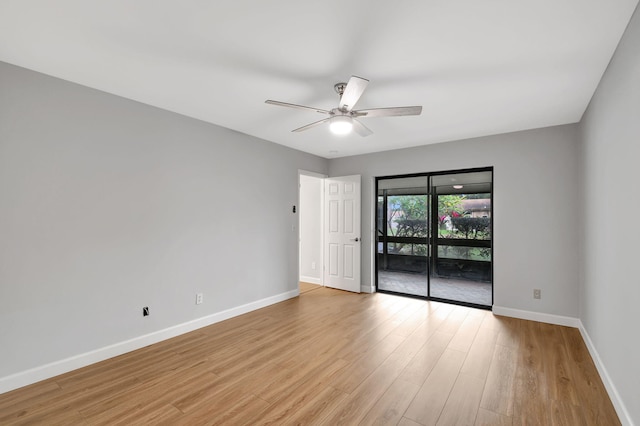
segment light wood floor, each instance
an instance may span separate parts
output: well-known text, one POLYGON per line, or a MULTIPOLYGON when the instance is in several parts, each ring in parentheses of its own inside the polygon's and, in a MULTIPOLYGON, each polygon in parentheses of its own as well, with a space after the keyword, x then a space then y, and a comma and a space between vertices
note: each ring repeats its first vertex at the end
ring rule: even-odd
POLYGON ((491 312, 383 294, 359 295, 321 287, 287 301, 21 389, 0 395, 0 424, 109 424, 160 424, 183 425, 218 424, 243 425, 281 424, 372 425, 513 425, 615 425, 620 423, 577 329, 493 316, 491 312))
POLYGON ((309 291, 311 291, 322 288, 323 286, 315 284, 304 282, 300 281, 302 282, 299 282, 299 288, 300 294, 305 293, 309 291))

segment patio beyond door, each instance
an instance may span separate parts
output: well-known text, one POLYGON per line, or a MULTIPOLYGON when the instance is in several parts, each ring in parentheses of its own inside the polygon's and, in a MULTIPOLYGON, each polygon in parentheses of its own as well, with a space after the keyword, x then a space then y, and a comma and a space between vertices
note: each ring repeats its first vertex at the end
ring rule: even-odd
POLYGON ((376 179, 377 205, 376 285, 378 291, 396 293, 481 307, 489 307, 493 304, 492 276, 492 169, 477 170, 382 178, 376 179))

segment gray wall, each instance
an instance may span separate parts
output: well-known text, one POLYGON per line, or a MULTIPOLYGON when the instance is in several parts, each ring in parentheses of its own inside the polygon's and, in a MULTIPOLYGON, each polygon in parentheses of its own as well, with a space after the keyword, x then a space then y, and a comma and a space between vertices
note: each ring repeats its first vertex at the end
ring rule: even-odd
POLYGON ((374 177, 402 174, 494 166, 494 305, 516 309, 572 317, 578 316, 578 220, 578 129, 576 124, 473 139, 331 160, 330 176, 362 174, 363 212, 362 224, 363 240, 362 283, 370 283, 372 279, 372 237, 374 232, 372 218, 374 177), (532 294, 534 288, 542 288, 542 300, 534 300, 532 294))
POLYGON ((290 211, 298 198, 298 169, 327 173, 327 160, 185 117, 6 64, 0 63, 0 346, 0 378, 238 306, 297 289, 297 216, 290 211), (195 293, 204 292, 204 304, 195 306, 195 293), (151 316, 142 318, 141 307, 150 306, 151 316))
POLYGON ((638 312, 640 304, 640 228, 637 223, 640 210, 640 197, 638 189, 638 164, 640 157, 640 14, 637 9, 581 123, 583 146, 582 172, 584 225, 582 231, 584 252, 580 288, 580 318, 628 410, 630 418, 640 425, 640 337, 638 312))

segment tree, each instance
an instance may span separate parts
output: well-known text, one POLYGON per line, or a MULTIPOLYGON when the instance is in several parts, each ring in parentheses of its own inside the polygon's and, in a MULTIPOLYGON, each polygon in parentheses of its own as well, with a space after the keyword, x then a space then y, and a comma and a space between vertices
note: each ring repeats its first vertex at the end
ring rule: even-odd
MULTIPOLYGON (((438 195, 438 213, 439 227, 441 231, 446 230, 446 224, 447 218, 450 220, 456 217, 462 216, 464 212, 462 205, 462 201, 467 198, 465 195, 438 195)), ((446 235, 439 235, 442 237, 449 237, 446 235)))
MULTIPOLYGON (((388 196, 388 203, 389 208, 388 215, 388 228, 391 235, 400 237, 423 238, 427 238, 428 234, 427 195, 403 195, 401 196, 388 196)), ((411 254, 422 255, 426 254, 426 248, 422 244, 415 248, 414 244, 410 244, 411 250, 411 254)), ((394 252, 399 252, 406 245, 402 243, 398 243, 394 245, 394 252)))
POLYGON ((423 195, 411 195, 407 196, 398 196, 398 206, 401 213, 395 220, 397 227, 397 236, 410 237, 427 237, 427 226, 428 222, 427 215, 427 198, 423 195))

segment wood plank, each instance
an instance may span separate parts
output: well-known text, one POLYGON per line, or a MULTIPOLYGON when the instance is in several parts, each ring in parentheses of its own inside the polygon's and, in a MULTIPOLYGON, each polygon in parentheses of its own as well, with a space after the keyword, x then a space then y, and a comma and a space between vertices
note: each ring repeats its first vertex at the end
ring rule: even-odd
POLYGON ((402 417, 402 418, 398 424, 398 426, 423 426, 423 425, 405 417, 402 417))
POLYGON ((344 360, 328 356, 324 356, 310 361, 307 365, 302 368, 287 370, 279 376, 266 377, 251 387, 251 392, 268 402, 276 402, 281 400, 286 397, 299 388, 303 389, 310 383, 317 381, 331 383, 335 377, 347 370, 350 365, 344 360))
POLYGON ((48 409, 39 411, 38 411, 25 417, 21 417, 0 422, 3 426, 14 425, 23 425, 27 426, 36 425, 50 425, 61 426, 83 424, 84 421, 79 412, 67 406, 55 406, 48 409))
POLYGON ((514 392, 514 383, 517 364, 517 350, 510 347, 497 344, 495 347, 494 354, 488 374, 480 406, 488 410, 507 416, 513 416, 514 392))
POLYGON ((547 408, 550 412, 551 422, 552 425, 586 425, 588 424, 585 418, 582 408, 567 402, 562 401, 552 400, 550 410, 547 408))
POLYGON ((409 349, 405 351, 399 351, 393 354, 353 391, 343 403, 334 409, 327 419, 327 424, 338 425, 349 425, 356 424, 363 419, 376 402, 399 375, 413 355, 409 349))
POLYGON ((410 315, 405 315, 404 319, 392 332, 397 335, 403 336, 407 336, 411 334, 422 324, 427 320, 427 318, 439 307, 434 305, 426 305, 423 303, 413 305, 413 309, 407 309, 406 312, 410 315))
POLYGON ((579 404, 578 394, 573 382, 573 375, 560 327, 549 324, 540 323, 538 326, 540 328, 541 340, 544 344, 542 352, 542 361, 546 375, 547 388, 550 399, 567 402, 575 405, 579 404))
POLYGON ((290 419, 309 406, 317 403, 318 399, 324 394, 329 387, 326 380, 312 380, 307 382, 302 390, 294 391, 289 392, 275 404, 271 404, 267 409, 257 414, 248 424, 257 425, 277 425, 290 423, 290 419))
MULTIPOLYGON (((162 405, 156 406, 150 405, 148 406, 138 407, 120 418, 118 423, 125 425, 142 425, 173 424, 184 415, 178 409, 170 405, 162 405)), ((105 426, 115 424, 110 421, 105 424, 105 426)))
POLYGON ((76 411, 91 404, 105 400, 112 394, 122 388, 126 388, 132 385, 138 384, 139 380, 135 377, 126 378, 126 377, 103 383, 94 383, 92 387, 84 389, 74 389, 73 391, 57 393, 54 397, 20 410, 8 409, 0 415, 0 424, 7 424, 20 419, 29 419, 36 424, 38 422, 34 419, 45 418, 55 418, 60 414, 60 410, 76 411))
POLYGON ((415 384, 398 379, 394 381, 384 394, 379 398, 360 423, 360 425, 397 425, 402 418, 403 414, 421 387, 415 384))
POLYGON ((30 406, 36 405, 43 403, 63 392, 60 386, 56 383, 54 379, 51 379, 34 384, 0 395, 0 413, 6 413, 10 409, 14 411, 22 410, 30 406))
POLYGON ((363 419, 376 401, 394 381, 395 381, 411 360, 420 350, 424 346, 424 342, 409 335, 398 347, 367 379, 351 393, 348 398, 341 407, 335 409, 333 414, 327 420, 329 424, 356 424, 363 419))
POLYGON ((460 374, 457 379, 453 387, 442 412, 436 424, 442 426, 457 425, 473 425, 475 421, 484 389, 485 381, 469 375, 460 374))
POLYGON ((345 369, 345 373, 336 377, 331 384, 331 386, 348 393, 352 392, 370 376, 397 348, 406 338, 394 335, 388 335, 385 339, 369 351, 361 355, 352 361, 347 369, 345 369))
POLYGON ((475 423, 473 424, 476 426, 512 426, 512 418, 481 408, 479 408, 475 423))
POLYGON ((299 290, 301 294, 304 293, 322 288, 322 286, 321 285, 304 282, 300 281, 302 282, 299 282, 299 290))
POLYGON ((435 332, 418 353, 414 357, 405 368, 398 379, 421 386, 427 378, 438 361, 441 357, 453 335, 438 332, 435 332))
POLYGON ((355 294, 321 287, 286 301, 240 316, 29 386, 0 395, 0 424, 106 424, 396 424, 408 426, 435 424, 561 424, 614 425, 621 424, 578 330, 493 315, 486 311, 383 294, 355 294))
POLYGON ((462 374, 470 375, 486 381, 493 356, 499 332, 494 329, 480 327, 472 344, 461 370, 462 374))
POLYGON ((447 401, 450 392, 456 380, 464 360, 466 354, 463 352, 446 349, 410 405, 403 416, 408 418, 424 425, 435 425, 447 401))
POLYGON ((522 344, 517 365, 514 386, 514 423, 526 423, 535 421, 541 424, 551 424, 550 411, 550 405, 543 359, 544 342, 541 340, 539 324, 531 321, 524 321, 522 325, 523 336, 521 340, 522 344))
POLYGON ((483 326, 488 326, 497 330, 499 334, 498 337, 497 344, 515 349, 518 349, 520 345, 520 336, 521 338, 520 327, 523 321, 518 319, 507 317, 493 315, 491 316, 487 316, 483 322, 483 326))
POLYGON ((474 310, 471 310, 460 326, 449 344, 448 348, 464 352, 468 352, 475 338, 481 323, 480 324, 479 318, 483 318, 483 316, 474 310))
POLYGON ((123 392, 117 394, 110 400, 95 404, 87 409, 82 410, 81 414, 91 423, 108 425, 117 423, 130 424, 132 418, 143 418, 152 417, 156 411, 164 417, 173 414, 178 408, 173 405, 173 401, 185 393, 191 394, 199 392, 203 389, 207 389, 211 382, 222 380, 210 373, 198 374, 193 370, 186 375, 178 374, 172 375, 173 381, 166 378, 158 379, 153 382, 145 383, 137 387, 129 387, 123 392))
POLYGON ((327 386, 313 398, 311 398, 307 404, 295 413, 288 419, 288 423, 297 425, 318 424, 326 424, 324 419, 349 396, 347 394, 330 386, 327 386))
POLYGON ((471 309, 458 306, 456 306, 449 314, 446 319, 438 329, 438 331, 445 333, 451 334, 455 334, 461 326, 464 321, 468 315, 471 309))
POLYGON ((606 394, 606 390, 585 344, 578 329, 562 327, 561 331, 569 360, 569 367, 572 371, 573 383, 575 387, 579 403, 585 418, 585 424, 590 425, 608 424, 613 425, 621 424, 610 398, 602 398, 601 395, 606 394))
POLYGON ((223 405, 207 405, 199 407, 199 409, 186 414, 179 418, 174 420, 171 424, 176 426, 207 425, 244 424, 249 424, 254 417, 265 410, 270 404, 251 394, 242 394, 238 398, 223 405))

